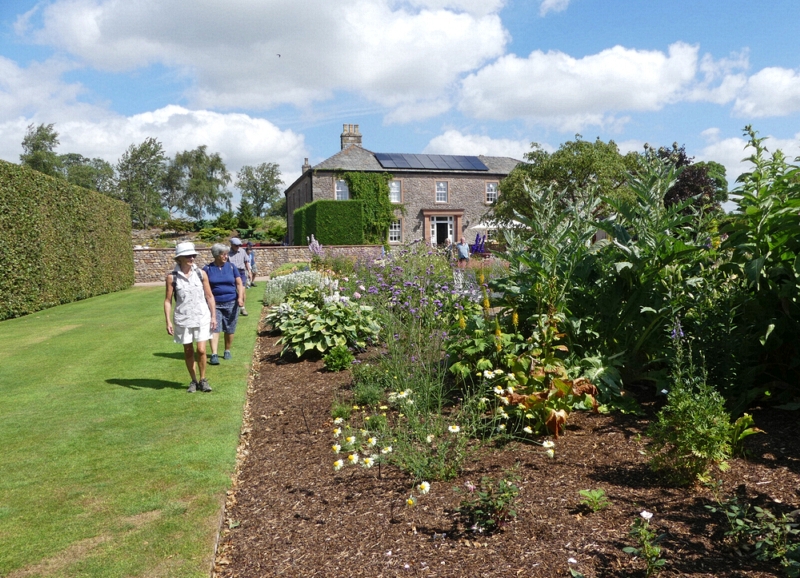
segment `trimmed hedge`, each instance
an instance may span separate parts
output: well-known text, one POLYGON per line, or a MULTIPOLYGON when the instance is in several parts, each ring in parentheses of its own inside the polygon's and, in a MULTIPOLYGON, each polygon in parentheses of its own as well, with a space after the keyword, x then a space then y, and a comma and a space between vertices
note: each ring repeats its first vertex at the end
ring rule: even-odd
POLYGON ((127 288, 134 283, 130 209, 127 204, 102 194, 69 184, 66 180, 53 178, 28 168, 0 161, 0 251, 3 273, 0 277, 0 319, 16 317, 61 304, 127 288))
POLYGON ((295 245, 303 245, 307 243, 306 238, 313 234, 319 243, 326 245, 364 245, 364 211, 363 202, 355 200, 344 201, 324 200, 318 200, 304 206, 294 212, 294 225, 295 229, 294 240, 295 245))

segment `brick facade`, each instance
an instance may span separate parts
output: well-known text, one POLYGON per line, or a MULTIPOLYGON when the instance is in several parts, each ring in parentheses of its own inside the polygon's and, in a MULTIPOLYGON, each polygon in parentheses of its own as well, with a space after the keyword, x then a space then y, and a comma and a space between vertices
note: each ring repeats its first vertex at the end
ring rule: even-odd
MULTIPOLYGON (((163 282, 166 276, 174 267, 174 249, 134 249, 135 283, 163 282)), ((309 261, 311 256, 307 246, 271 246, 267 247, 253 247, 256 257, 257 275, 265 276, 285 263, 305 263, 309 261)), ((364 259, 376 259, 380 257, 382 252, 382 246, 325 246, 324 250, 328 256, 348 256, 364 259)), ((205 265, 213 260, 209 248, 199 248, 197 261, 198 265, 205 265)))

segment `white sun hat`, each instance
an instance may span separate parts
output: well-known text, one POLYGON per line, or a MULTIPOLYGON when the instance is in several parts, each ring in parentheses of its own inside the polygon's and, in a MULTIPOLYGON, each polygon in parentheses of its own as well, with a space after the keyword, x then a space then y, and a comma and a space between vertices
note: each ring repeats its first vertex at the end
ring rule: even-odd
POLYGON ((184 256, 197 255, 194 244, 190 242, 181 242, 176 245, 175 250, 175 260, 179 257, 184 256))

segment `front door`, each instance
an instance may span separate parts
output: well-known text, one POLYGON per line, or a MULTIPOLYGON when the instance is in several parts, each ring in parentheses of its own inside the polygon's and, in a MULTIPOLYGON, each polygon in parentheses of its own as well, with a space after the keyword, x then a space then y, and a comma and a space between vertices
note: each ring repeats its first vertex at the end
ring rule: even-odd
POLYGON ((447 239, 453 240, 454 220, 452 216, 433 216, 431 219, 431 240, 433 245, 443 245, 447 239))

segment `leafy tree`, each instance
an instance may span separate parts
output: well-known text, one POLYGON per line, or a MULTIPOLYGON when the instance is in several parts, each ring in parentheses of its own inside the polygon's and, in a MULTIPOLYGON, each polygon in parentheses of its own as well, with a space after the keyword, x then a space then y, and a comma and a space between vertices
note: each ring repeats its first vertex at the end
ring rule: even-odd
POLYGON ((236 185, 242 192, 242 199, 251 202, 256 216, 264 216, 266 211, 272 209, 282 198, 280 187, 284 183, 281 179, 281 172, 278 164, 264 162, 255 167, 247 165, 243 166, 238 173, 236 185))
POLYGON ((266 217, 276 217, 281 218, 286 222, 287 215, 287 211, 286 200, 284 196, 277 201, 271 205, 269 209, 266 213, 266 217))
POLYGON ((243 198, 240 203, 236 216, 238 229, 252 229, 256 227, 258 220, 254 213, 253 205, 247 200, 243 198))
POLYGON ((201 219, 205 213, 217 215, 230 206, 231 193, 225 187, 232 180, 219 153, 208 154, 206 144, 195 149, 178 153, 173 162, 165 171, 165 194, 170 195, 169 207, 176 207, 192 218, 201 219))
POLYGON ((217 218, 213 225, 214 227, 230 231, 236 228, 238 223, 235 215, 232 210, 228 210, 222 212, 217 218))
POLYGON ((45 174, 56 177, 60 176, 60 160, 54 149, 59 145, 58 133, 54 130, 54 123, 46 124, 40 124, 37 128, 32 124, 27 127, 26 134, 22 142, 23 153, 20 158, 22 164, 45 174))
POLYGON ((131 208, 132 219, 137 226, 144 228, 150 227, 155 217, 161 212, 161 191, 163 184, 167 160, 160 142, 151 136, 139 145, 130 145, 117 163, 117 188, 113 195, 129 204, 131 208))
POLYGON ((114 168, 110 163, 99 158, 89 159, 77 153, 69 153, 58 156, 62 173, 70 183, 89 189, 98 191, 110 195, 114 187, 114 181, 115 175, 114 168))
POLYGON ((562 144, 556 152, 548 153, 537 143, 532 143, 530 152, 525 154, 526 162, 518 166, 500 184, 500 193, 492 211, 494 217, 501 221, 515 220, 515 211, 526 217, 534 217, 529 191, 531 187, 546 187, 563 197, 568 204, 574 204, 589 192, 611 197, 622 196, 631 196, 627 183, 629 172, 637 170, 641 158, 635 153, 621 154, 614 141, 604 142, 598 138, 593 142, 582 140, 581 135, 576 135, 576 139, 562 144))
POLYGON ((727 199, 727 191, 728 185, 725 175, 725 167, 713 161, 693 164, 693 158, 686 154, 685 145, 678 147, 677 143, 673 143, 672 148, 660 147, 657 151, 645 144, 645 156, 651 156, 671 163, 678 169, 682 169, 675 184, 667 193, 664 199, 665 206, 670 206, 692 198, 696 199, 692 204, 697 208, 719 208, 721 203, 727 199))

